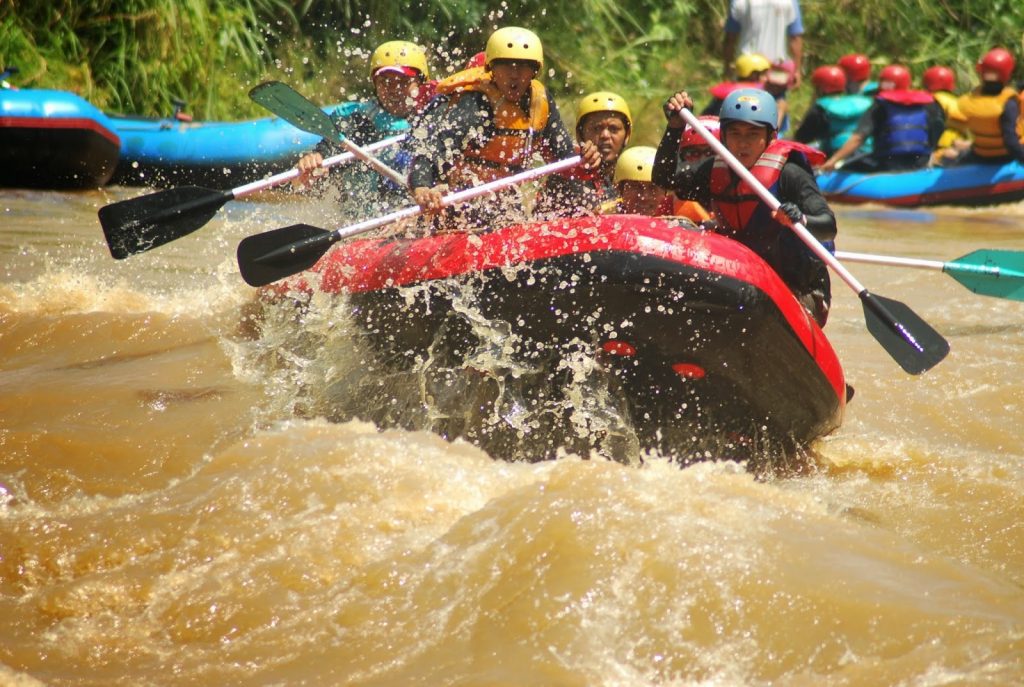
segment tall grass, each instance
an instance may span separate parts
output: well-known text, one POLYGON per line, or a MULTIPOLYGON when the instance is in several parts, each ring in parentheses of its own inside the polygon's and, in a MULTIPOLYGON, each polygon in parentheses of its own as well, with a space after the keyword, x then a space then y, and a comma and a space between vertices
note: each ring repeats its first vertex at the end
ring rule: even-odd
MULTIPOLYGON (((22 86, 69 88, 109 110, 147 114, 168 114, 173 97, 188 100, 193 115, 214 120, 264 114, 246 98, 247 89, 264 78, 284 78, 319 102, 335 102, 364 94, 368 88, 367 57, 381 40, 400 38, 418 41, 429 49, 436 75, 461 67, 498 25, 518 24, 532 28, 545 40, 546 82, 557 94, 569 124, 576 97, 589 90, 617 90, 632 103, 638 123, 635 143, 656 141, 663 125, 659 102, 681 86, 694 93, 699 105, 722 72, 720 57, 726 0, 521 0, 515 3, 478 0, 435 0, 409 4, 392 0, 54 0, 47 2, 0 0, 0 60, 22 69, 16 80, 22 86)), ((805 72, 854 50, 869 54, 877 66, 900 60, 918 73, 933 63, 952 65, 963 89, 972 85, 974 60, 992 45, 1003 44, 1024 60, 1024 2, 1018 0, 801 0, 805 27, 805 72)), ((792 94, 798 116, 811 96, 808 87, 792 94)))

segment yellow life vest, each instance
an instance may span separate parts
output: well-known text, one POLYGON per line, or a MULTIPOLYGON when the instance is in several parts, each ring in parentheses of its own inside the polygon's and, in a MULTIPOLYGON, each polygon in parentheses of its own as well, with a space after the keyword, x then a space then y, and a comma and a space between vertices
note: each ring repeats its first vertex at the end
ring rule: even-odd
POLYGON ((478 66, 455 74, 438 83, 437 93, 451 95, 452 103, 456 102, 462 93, 472 91, 484 93, 493 111, 493 120, 484 140, 470 144, 448 174, 449 184, 460 188, 505 177, 523 170, 535 151, 533 138, 546 127, 550 115, 547 93, 543 85, 537 80, 531 80, 529 112, 525 111, 518 104, 506 101, 492 80, 490 72, 478 66))
MULTIPOLYGON (((1001 157, 1009 154, 1002 137, 999 121, 1006 103, 1011 98, 1018 97, 1017 90, 1006 86, 999 94, 991 96, 984 95, 977 89, 960 97, 958 101, 958 106, 974 139, 973 152, 980 157, 1001 157)), ((1018 137, 1020 134, 1020 125, 1018 121, 1018 137)))
POLYGON ((967 118, 961 113, 959 109, 957 96, 948 91, 937 91, 932 94, 943 109, 946 119, 946 127, 937 144, 937 151, 950 147, 955 141, 967 139, 967 118))

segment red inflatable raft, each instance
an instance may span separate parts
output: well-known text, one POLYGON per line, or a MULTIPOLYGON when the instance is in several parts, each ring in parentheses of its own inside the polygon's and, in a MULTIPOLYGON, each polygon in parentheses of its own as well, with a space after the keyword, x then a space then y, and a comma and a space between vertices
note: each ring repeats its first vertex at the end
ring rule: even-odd
POLYGON ((839 427, 847 397, 842 367, 829 341, 772 269, 743 245, 719 235, 686 229, 669 220, 637 216, 601 216, 512 226, 482 234, 451 233, 415 238, 357 240, 334 247, 311 271, 273 287, 277 293, 318 291, 345 294, 354 320, 385 359, 413 361, 438 356, 440 338, 448 338, 447 354, 465 356, 475 347, 474 318, 498 324, 517 360, 551 370, 547 382, 552 388, 559 384, 556 370, 568 350, 588 352, 609 375, 610 387, 628 409, 640 449, 655 449, 685 458, 706 457, 709 436, 733 446, 770 444, 791 449, 803 446, 839 427), (471 302, 472 317, 466 317, 466 302, 471 302))

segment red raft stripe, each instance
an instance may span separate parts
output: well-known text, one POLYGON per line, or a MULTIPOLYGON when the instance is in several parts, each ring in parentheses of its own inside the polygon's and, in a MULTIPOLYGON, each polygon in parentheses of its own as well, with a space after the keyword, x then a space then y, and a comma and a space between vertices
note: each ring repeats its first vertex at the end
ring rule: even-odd
POLYGON ((87 130, 100 134, 120 149, 121 143, 119 137, 94 119, 86 118, 40 117, 0 117, 0 128, 52 129, 87 130))

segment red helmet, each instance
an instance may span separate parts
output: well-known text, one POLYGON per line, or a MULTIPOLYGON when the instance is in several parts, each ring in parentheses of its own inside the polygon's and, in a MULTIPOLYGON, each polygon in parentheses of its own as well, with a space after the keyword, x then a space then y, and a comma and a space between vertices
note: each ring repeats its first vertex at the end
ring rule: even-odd
POLYGON ((910 72, 905 66, 896 64, 887 66, 879 74, 880 90, 906 90, 910 88, 911 84, 911 76, 910 72))
POLYGON ((925 71, 922 76, 922 82, 926 90, 931 92, 940 91, 953 91, 955 88, 955 74, 950 68, 943 66, 932 66, 925 71))
POLYGON ((869 78, 871 69, 871 64, 867 56, 860 54, 847 54, 840 58, 838 62, 839 67, 844 71, 849 82, 861 82, 865 81, 869 78))
POLYGON ((827 65, 816 68, 811 75, 811 81, 814 86, 821 95, 844 93, 846 88, 847 81, 847 77, 844 71, 839 67, 835 65, 827 65))
MULTIPOLYGON (((679 147, 682 149, 699 146, 707 146, 708 144, 704 138, 691 127, 687 126, 682 134, 679 147)), ((714 136, 720 140, 720 125, 718 116, 702 115, 697 118, 714 136)))
POLYGON ((984 72, 997 72, 1000 82, 1005 83, 1009 81, 1015 65, 1014 57, 1005 48, 994 48, 984 55, 977 63, 976 68, 979 75, 984 79, 984 72))

